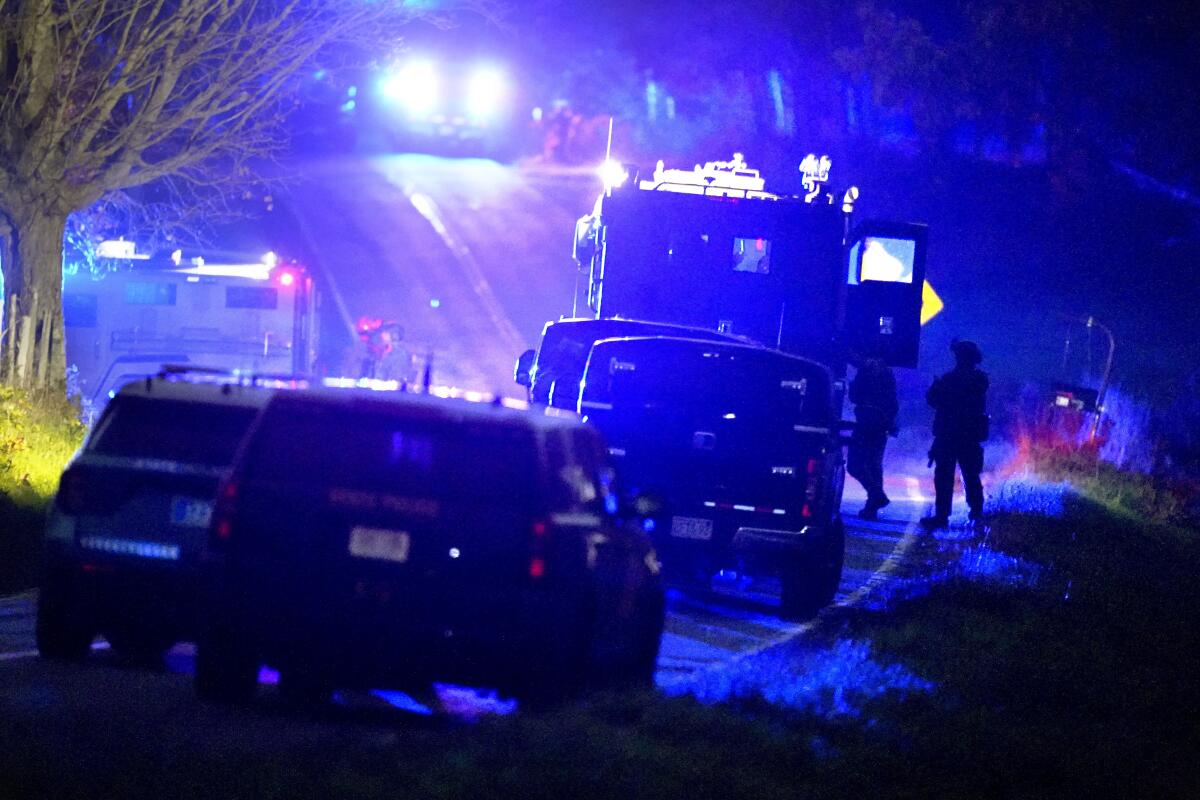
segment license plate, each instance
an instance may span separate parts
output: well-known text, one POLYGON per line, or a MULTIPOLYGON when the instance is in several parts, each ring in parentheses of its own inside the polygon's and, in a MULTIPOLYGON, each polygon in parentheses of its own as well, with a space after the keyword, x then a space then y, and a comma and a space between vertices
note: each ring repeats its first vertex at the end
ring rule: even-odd
POLYGON ((356 557, 390 561, 400 563, 406 562, 409 554, 410 536, 407 532, 371 528, 358 526, 351 531, 348 548, 350 554, 356 557))
POLYGON ((672 518, 671 535, 679 538, 701 540, 710 540, 713 535, 713 521, 708 519, 676 516, 672 518))
POLYGON ((170 519, 171 523, 178 526, 204 528, 208 527, 210 523, 213 509, 213 502, 180 496, 176 496, 171 501, 170 519))

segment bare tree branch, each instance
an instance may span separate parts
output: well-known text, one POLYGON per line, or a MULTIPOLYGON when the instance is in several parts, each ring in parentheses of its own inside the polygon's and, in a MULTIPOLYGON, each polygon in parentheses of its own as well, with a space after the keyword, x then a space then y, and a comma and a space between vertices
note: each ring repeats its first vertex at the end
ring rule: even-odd
MULTIPOLYGON (((171 175, 192 174, 206 163, 239 162, 270 155, 282 141, 280 104, 291 76, 316 55, 338 49, 365 54, 391 50, 398 44, 401 27, 416 15, 403 0, 11 0, 0 0, 0 208, 38 207, 64 214, 111 192, 171 175)), ((476 10, 494 14, 492 3, 471 3, 476 10)))

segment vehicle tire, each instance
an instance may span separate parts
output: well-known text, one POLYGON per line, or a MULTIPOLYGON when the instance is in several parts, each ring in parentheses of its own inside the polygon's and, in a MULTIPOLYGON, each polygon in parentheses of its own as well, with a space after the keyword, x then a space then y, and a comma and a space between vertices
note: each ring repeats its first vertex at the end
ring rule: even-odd
POLYGON ((294 667, 289 669, 281 669, 278 683, 280 696, 287 705, 303 709, 318 708, 327 704, 332 700, 333 688, 332 684, 322 673, 303 667, 294 667))
POLYGON ((563 614, 546 634, 547 652, 538 663, 529 665, 522 687, 515 693, 522 707, 538 709, 550 708, 575 698, 582 694, 587 685, 589 661, 594 625, 594 605, 590 599, 574 604, 574 610, 563 614))
POLYGON ((161 665, 164 654, 174 643, 174 638, 160 631, 144 630, 133 627, 117 627, 104 631, 104 635, 120 657, 135 664, 148 666, 161 665))
POLYGON ((841 581, 844 562, 845 539, 844 526, 839 516, 832 524, 827 539, 811 552, 803 555, 781 577, 780 617, 795 621, 809 620, 833 601, 841 581))
POLYGON ((45 658, 73 662, 82 662, 89 653, 96 634, 89 613, 73 591, 56 580, 51 579, 44 582, 39 592, 35 636, 38 651, 45 658))
POLYGON ((665 619, 665 598, 661 585, 644 590, 638 601, 637 611, 632 622, 633 630, 632 645, 622 666, 615 674, 600 682, 602 686, 623 690, 650 689, 654 687, 662 635, 665 619))
POLYGON ((247 643, 245 637, 228 629, 214 626, 201 632, 197 642, 194 683, 198 695, 203 699, 226 703, 244 704, 252 700, 257 688, 259 662, 253 650, 247 643))

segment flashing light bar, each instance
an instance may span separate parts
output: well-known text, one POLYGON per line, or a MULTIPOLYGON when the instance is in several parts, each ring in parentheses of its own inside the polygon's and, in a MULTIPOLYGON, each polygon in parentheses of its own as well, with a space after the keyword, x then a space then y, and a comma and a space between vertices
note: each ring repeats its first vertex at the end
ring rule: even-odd
POLYGON ((666 169, 663 160, 658 160, 652 180, 640 180, 639 189, 723 197, 766 199, 780 199, 777 195, 765 191, 765 181, 758 170, 747 167, 742 153, 734 153, 730 161, 707 161, 704 166, 696 165, 692 170, 666 169))
POLYGON ((201 263, 177 271, 181 273, 191 275, 221 277, 240 277, 258 280, 269 280, 271 268, 264 264, 241 264, 213 265, 205 264, 202 259, 195 259, 201 263))
POLYGON ((831 166, 831 159, 826 155, 818 156, 814 154, 808 154, 802 161, 799 167, 802 177, 802 183, 807 193, 804 198, 806 202, 811 203, 820 193, 823 185, 829 181, 829 174, 831 166))
MULTIPOLYGON (((492 404, 515 410, 529 410, 529 404, 525 401, 474 390, 466 390, 450 386, 436 385, 430 387, 427 394, 444 399, 460 399, 475 403, 492 404)), ((364 389, 383 392, 394 392, 403 390, 406 385, 402 381, 364 378, 332 377, 322 379, 321 383, 323 387, 343 389, 364 389)), ((415 392, 410 384, 408 389, 410 393, 421 394, 425 392, 415 392)))

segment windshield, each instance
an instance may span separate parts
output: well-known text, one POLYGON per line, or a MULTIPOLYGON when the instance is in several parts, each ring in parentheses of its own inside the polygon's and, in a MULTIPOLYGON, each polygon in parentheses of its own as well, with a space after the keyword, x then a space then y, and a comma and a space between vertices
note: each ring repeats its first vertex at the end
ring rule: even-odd
POLYGON ((789 424, 828 426, 829 390, 825 372, 815 365, 767 351, 688 342, 650 341, 621 343, 614 347, 596 346, 587 377, 587 399, 625 407, 640 407, 644 409, 676 409, 733 420, 740 417, 761 420, 779 419, 789 424))
POLYGON ((232 462, 236 450, 256 413, 256 409, 237 406, 137 397, 120 397, 113 402, 92 438, 88 451, 98 454, 133 458, 156 459, 210 466, 226 466, 232 462))

